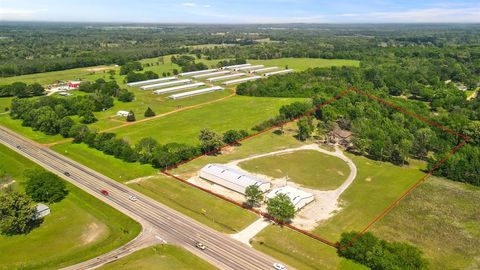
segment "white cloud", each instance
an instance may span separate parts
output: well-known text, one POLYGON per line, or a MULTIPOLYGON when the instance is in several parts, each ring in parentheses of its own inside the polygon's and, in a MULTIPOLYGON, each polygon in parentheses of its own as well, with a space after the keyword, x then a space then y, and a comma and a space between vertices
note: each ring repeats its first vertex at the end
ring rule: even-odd
POLYGON ((183 2, 185 3, 181 3, 180 6, 184 7, 193 8, 208 8, 211 6, 207 4, 200 4, 192 2, 183 2))

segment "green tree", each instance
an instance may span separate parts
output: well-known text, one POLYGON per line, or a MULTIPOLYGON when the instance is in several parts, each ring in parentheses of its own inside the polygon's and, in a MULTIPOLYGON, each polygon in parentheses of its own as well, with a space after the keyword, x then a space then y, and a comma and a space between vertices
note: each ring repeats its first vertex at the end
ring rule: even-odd
POLYGON ((223 142, 227 144, 232 144, 236 143, 240 140, 248 136, 248 132, 244 130, 236 131, 238 130, 229 130, 223 134, 223 142))
POLYGON ((258 205, 263 199, 264 198, 263 193, 257 185, 249 185, 245 190, 246 204, 250 207, 252 207, 258 205))
POLYGON ((125 102, 129 102, 133 101, 135 97, 134 93, 129 91, 125 89, 120 89, 119 94, 118 92, 118 97, 117 97, 119 101, 125 102))
POLYGON ((71 128, 75 124, 73 120, 69 117, 68 116, 63 118, 58 122, 60 128, 59 131, 60 134, 65 138, 69 137, 71 128))
POLYGON ((22 193, 13 191, 11 192, 0 192, 0 232, 5 235, 13 235, 27 233, 33 229, 35 222, 33 218, 35 214, 35 207, 30 197, 22 193))
POLYGON ((149 107, 148 107, 144 114, 145 117, 152 117, 156 115, 154 111, 149 107))
POLYGON ((288 222, 294 217, 295 213, 295 207, 286 194, 278 194, 273 198, 269 199, 267 203, 267 211, 269 215, 273 217, 279 221, 283 223, 287 223, 288 222))
POLYGON ((314 130, 314 126, 311 118, 307 117, 305 117, 297 121, 298 132, 297 137, 298 139, 303 141, 311 137, 312 134, 314 130))
POLYGON ((141 139, 135 146, 135 151, 139 161, 142 163, 151 163, 153 160, 156 148, 158 144, 156 140, 150 137, 149 137, 141 139))
POLYGON ((136 121, 135 115, 133 111, 131 110, 130 109, 128 116, 127 114, 126 121, 128 122, 132 122, 136 121))
POLYGON ((97 121, 97 119, 93 113, 92 111, 87 111, 81 115, 81 119, 80 122, 86 124, 88 124, 93 123, 97 121))
POLYGON ((198 137, 201 143, 201 148, 204 153, 212 152, 214 150, 218 148, 223 145, 223 142, 221 137, 216 133, 208 129, 202 129, 198 137))
POLYGON ((66 187, 65 182, 56 175, 50 172, 45 171, 36 169, 36 170, 27 171, 26 173, 27 179, 25 189, 26 194, 30 196, 34 201, 39 202, 53 203, 58 202, 62 200, 67 196, 68 192, 66 187))

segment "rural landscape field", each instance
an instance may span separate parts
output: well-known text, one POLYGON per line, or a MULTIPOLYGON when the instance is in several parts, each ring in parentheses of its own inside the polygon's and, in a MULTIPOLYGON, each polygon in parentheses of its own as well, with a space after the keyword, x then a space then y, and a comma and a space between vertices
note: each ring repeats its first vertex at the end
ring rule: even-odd
POLYGON ((140 1, 135 5, 126 1, 71 2, 47 1, 0 1, 0 269, 174 269, 283 270, 292 269, 389 270, 480 269, 480 50, 480 16, 478 4, 468 1, 380 1, 320 3, 313 1, 218 2, 140 1))

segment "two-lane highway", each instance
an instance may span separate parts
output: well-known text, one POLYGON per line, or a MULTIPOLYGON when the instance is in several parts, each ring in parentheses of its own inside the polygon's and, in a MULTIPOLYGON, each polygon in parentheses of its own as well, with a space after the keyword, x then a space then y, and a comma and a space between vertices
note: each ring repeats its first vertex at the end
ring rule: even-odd
POLYGON ((252 270, 257 269, 262 270, 273 269, 272 265, 275 260, 233 239, 227 235, 218 232, 155 201, 150 198, 127 187, 66 157, 21 136, 5 128, 0 127, 0 142, 72 183, 136 220, 144 226, 149 226, 155 229, 157 234, 169 242, 183 246, 214 265, 222 269, 245 269, 252 270), (207 248, 204 252, 194 248, 196 240, 206 244, 207 248), (110 194, 106 196, 99 192, 103 189, 107 190, 110 194), (133 201, 128 198, 132 195, 136 196, 139 200, 133 201), (64 174, 68 171, 68 176, 64 174))

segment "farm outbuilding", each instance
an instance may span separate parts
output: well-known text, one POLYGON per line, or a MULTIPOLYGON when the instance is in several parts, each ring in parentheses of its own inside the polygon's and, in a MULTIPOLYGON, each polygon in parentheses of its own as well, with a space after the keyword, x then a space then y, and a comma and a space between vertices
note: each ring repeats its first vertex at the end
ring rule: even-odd
POLYGON ((279 69, 278 67, 265 67, 267 68, 263 68, 251 70, 250 69, 249 73, 260 73, 264 72, 271 71, 279 69))
POLYGON ((71 89, 75 89, 79 87, 81 83, 81 81, 69 81, 67 84, 67 86, 71 89))
POLYGON ((215 77, 207 79, 207 81, 212 82, 222 80, 233 78, 244 76, 246 75, 243 73, 236 73, 234 74, 227 75, 215 77))
POLYGON ((194 88, 205 85, 206 84, 202 82, 198 82, 196 83, 188 84, 184 85, 176 86, 162 89, 153 91, 156 94, 163 94, 173 92, 182 91, 182 90, 194 88))
POLYGON ((258 186, 261 191, 264 192, 268 191, 270 188, 270 182, 265 182, 247 173, 219 164, 208 164, 202 168, 199 173, 199 176, 204 179, 229 189, 239 193, 244 194, 247 187, 254 185, 258 186))
POLYGON ((261 78, 261 76, 249 76, 251 77, 237 79, 233 80, 226 81, 221 84, 225 85, 228 85, 240 83, 248 81, 256 80, 261 78))
POLYGON ((205 88, 197 90, 187 92, 171 95, 168 97, 171 99, 178 99, 182 98, 189 97, 202 94, 213 92, 223 90, 224 88, 218 86, 214 86, 214 87, 205 88))
POLYGON ((202 70, 186 72, 179 73, 179 76, 190 76, 199 74, 210 73, 217 71, 219 69, 209 69, 205 70, 202 70))
POLYGON ((282 70, 276 71, 265 73, 262 75, 267 77, 269 76, 276 75, 285 74, 293 72, 293 70, 291 69, 286 69, 282 70))
POLYGON ((232 69, 244 67, 251 66, 251 64, 240 64, 239 65, 235 65, 225 66, 221 68, 223 69, 232 69))
POLYGON ((174 80, 166 82, 156 84, 148 85, 140 87, 140 89, 144 90, 148 90, 153 89, 160 88, 173 85, 190 83, 192 81, 189 79, 184 79, 182 80, 174 80))
POLYGON ((35 220, 40 219, 50 214, 50 209, 47 205, 39 203, 38 205, 37 203, 35 210, 35 214, 34 218, 35 220))
POLYGON ((208 73, 202 74, 198 74, 200 75, 191 76, 195 79, 211 77, 219 75, 226 74, 230 73, 230 71, 217 71, 215 72, 208 73))
POLYGON ((287 195, 297 211, 304 207, 308 204, 314 201, 314 195, 310 193, 304 191, 290 186, 285 186, 278 188, 274 189, 267 194, 267 199, 271 199, 278 195, 279 194, 283 194, 287 195))
POLYGON ((259 69, 264 67, 264 65, 257 65, 253 66, 248 66, 242 67, 238 67, 233 70, 237 71, 248 70, 259 69))
POLYGON ((129 115, 129 111, 128 111, 121 110, 117 112, 116 115, 119 116, 127 117, 129 115))
POLYGON ((178 77, 172 76, 171 77, 167 77, 155 79, 148 80, 135 82, 127 83, 127 86, 140 86, 145 85, 162 82, 173 80, 174 80, 178 77))

